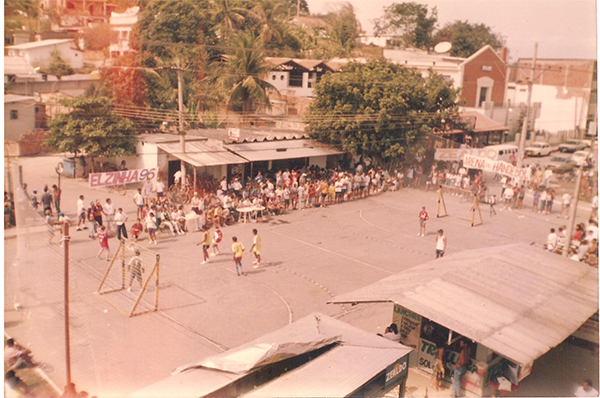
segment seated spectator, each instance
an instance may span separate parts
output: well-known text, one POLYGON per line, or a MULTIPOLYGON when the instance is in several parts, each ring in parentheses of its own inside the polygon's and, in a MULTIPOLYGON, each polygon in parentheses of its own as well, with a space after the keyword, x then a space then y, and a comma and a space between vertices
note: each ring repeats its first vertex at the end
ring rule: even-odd
POLYGON ((5 362, 7 363, 11 370, 19 368, 26 365, 29 366, 36 366, 32 358, 31 351, 23 347, 18 344, 12 339, 8 339, 5 346, 4 355, 5 362))
POLYGON ((394 323, 390 324, 386 329, 383 335, 384 338, 397 342, 401 341, 400 340, 400 334, 399 336, 397 325, 394 323))

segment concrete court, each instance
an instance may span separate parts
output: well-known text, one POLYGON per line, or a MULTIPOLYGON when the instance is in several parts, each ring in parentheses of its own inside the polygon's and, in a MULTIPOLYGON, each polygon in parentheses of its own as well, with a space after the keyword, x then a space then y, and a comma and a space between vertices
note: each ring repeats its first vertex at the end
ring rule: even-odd
MULTIPOLYGON (((385 305, 348 307, 325 304, 332 296, 353 290, 400 271, 433 259, 436 230, 442 227, 448 237, 447 254, 469 249, 523 241, 541 247, 550 228, 563 224, 567 220, 531 213, 527 207, 524 211, 501 212, 490 220, 487 206, 482 206, 484 224, 471 229, 469 221, 457 218, 469 216, 469 203, 460 203, 458 196, 445 195, 450 217, 436 219, 437 193, 406 189, 322 209, 294 211, 280 217, 273 217, 268 224, 239 224, 225 228, 221 255, 213 258, 209 264, 200 265, 201 249, 195 245, 200 239, 200 233, 189 233, 181 238, 165 233, 159 235, 159 245, 149 247, 161 254, 161 272, 160 311, 128 319, 94 294, 107 263, 96 258, 98 243, 87 238, 87 232, 77 232, 72 228, 71 302, 73 375, 78 386, 100 396, 121 396, 165 377, 177 366, 249 341, 316 310, 334 316, 367 330, 378 332, 390 321, 392 309, 385 305), (247 249, 244 263, 248 276, 236 277, 230 253, 230 238, 237 235, 247 249), (263 243, 263 267, 254 271, 248 251, 252 241, 251 230, 258 227, 263 243), (424 204, 431 216, 426 237, 418 237, 418 212, 424 204)), ((12 335, 32 348, 37 358, 47 364, 48 376, 59 385, 64 385, 64 359, 60 297, 60 269, 38 268, 37 273, 17 272, 19 264, 5 267, 5 329, 12 335), (13 311, 12 306, 16 291, 21 302, 38 303, 35 311, 13 311), (55 305, 44 306, 44 290, 55 305), (36 284, 35 294, 24 287, 36 284)), ((85 181, 63 179, 63 210, 74 219, 76 198, 84 193, 86 200, 109 197, 134 218, 132 198, 89 190, 85 181)), ((30 192, 56 180, 53 168, 55 157, 21 159, 30 192)), ((16 239, 5 240, 6 258, 10 258, 16 247, 16 239)), ((39 248, 41 257, 46 253, 56 253, 57 247, 48 249, 39 248)), ((578 218, 584 219, 590 213, 585 207, 578 218)), ((116 248, 116 239, 110 239, 112 250, 116 248)))

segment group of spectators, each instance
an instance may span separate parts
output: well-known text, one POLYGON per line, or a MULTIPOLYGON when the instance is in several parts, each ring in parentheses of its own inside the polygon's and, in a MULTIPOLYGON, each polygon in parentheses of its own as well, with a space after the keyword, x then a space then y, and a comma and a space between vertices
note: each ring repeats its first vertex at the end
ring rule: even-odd
MULTIPOLYGON (((569 258, 575 261, 583 262, 591 266, 598 267, 598 222, 594 219, 590 219, 587 224, 583 223, 577 224, 574 232, 572 236, 568 254, 569 258)), ((557 229, 551 228, 547 238, 545 249, 553 253, 562 254, 566 244, 567 238, 567 225, 562 225, 557 229)))

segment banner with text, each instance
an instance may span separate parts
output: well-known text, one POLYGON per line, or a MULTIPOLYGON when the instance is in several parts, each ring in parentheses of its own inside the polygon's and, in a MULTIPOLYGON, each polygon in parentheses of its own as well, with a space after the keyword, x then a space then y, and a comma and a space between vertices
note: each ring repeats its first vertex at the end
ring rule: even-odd
POLYGON ((465 168, 473 169, 477 169, 494 172, 499 174, 508 176, 512 178, 518 178, 522 181, 529 180, 530 178, 531 168, 519 168, 509 163, 503 161, 487 159, 489 158, 473 156, 465 154, 463 160, 463 164, 465 168))
POLYGON ((498 149, 491 147, 485 147, 483 148, 437 148, 435 152, 434 158, 435 160, 454 161, 460 161, 466 155, 482 157, 488 158, 493 160, 498 158, 498 149))
POLYGON ((158 168, 152 168, 148 169, 141 169, 110 172, 98 173, 91 173, 89 176, 89 187, 93 188, 134 183, 153 179, 157 176, 158 168))

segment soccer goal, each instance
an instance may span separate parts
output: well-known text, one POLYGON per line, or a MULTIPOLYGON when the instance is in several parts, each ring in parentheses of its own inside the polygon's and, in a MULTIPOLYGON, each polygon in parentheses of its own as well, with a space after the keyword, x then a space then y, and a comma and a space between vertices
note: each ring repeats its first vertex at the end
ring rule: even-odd
MULTIPOLYGON (((453 195, 459 195, 461 204, 463 201, 470 201, 471 205, 468 212, 468 216, 463 217, 459 215, 454 217, 464 220, 469 221, 472 227, 478 226, 483 224, 482 216, 477 195, 473 195, 471 191, 453 187, 451 188, 445 188, 450 190, 453 195)), ((437 218, 441 218, 449 216, 444 196, 444 186, 440 185, 438 192, 437 218)))
POLYGON ((126 316, 131 317, 158 310, 159 298, 160 254, 143 247, 131 240, 123 238, 116 252, 111 259, 96 294, 126 316))

